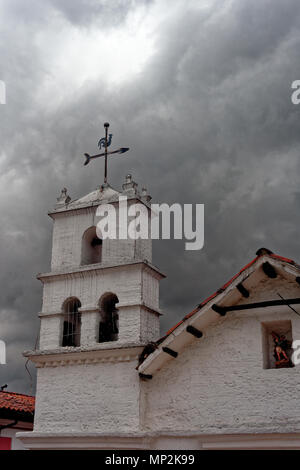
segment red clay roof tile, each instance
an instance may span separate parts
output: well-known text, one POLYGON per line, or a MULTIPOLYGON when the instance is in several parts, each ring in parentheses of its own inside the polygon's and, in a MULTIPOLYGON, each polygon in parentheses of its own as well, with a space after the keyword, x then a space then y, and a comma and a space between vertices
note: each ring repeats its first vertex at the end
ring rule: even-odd
POLYGON ((3 409, 15 411, 25 413, 34 413, 35 405, 35 397, 11 392, 0 391, 0 410, 3 409))

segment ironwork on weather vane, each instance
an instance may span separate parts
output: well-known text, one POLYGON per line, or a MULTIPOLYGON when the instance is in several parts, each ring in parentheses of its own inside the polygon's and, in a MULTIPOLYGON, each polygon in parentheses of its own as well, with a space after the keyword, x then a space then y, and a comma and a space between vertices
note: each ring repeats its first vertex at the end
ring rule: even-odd
POLYGON ((101 138, 98 143, 98 146, 100 150, 103 146, 104 148, 104 153, 99 154, 90 156, 87 152, 84 154, 86 158, 84 165, 86 165, 91 161, 89 160, 94 159, 100 157, 105 157, 104 183, 105 185, 107 182, 107 157, 108 155, 117 154, 117 153, 122 154, 128 151, 130 149, 128 148, 122 147, 117 150, 108 152, 107 150, 108 148, 111 144, 113 134, 108 134, 109 123, 107 121, 105 124, 104 122, 105 133, 105 137, 101 138))

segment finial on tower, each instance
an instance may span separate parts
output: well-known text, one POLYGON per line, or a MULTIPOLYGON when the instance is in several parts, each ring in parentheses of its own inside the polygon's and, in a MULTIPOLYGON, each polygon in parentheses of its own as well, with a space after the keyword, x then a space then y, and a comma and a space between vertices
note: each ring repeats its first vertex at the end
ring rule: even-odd
POLYGON ((150 202, 150 201, 152 198, 148 193, 147 189, 144 187, 143 186, 141 196, 142 200, 147 201, 145 202, 150 202))
POLYGON ((137 188, 138 184, 137 183, 133 181, 131 173, 125 176, 125 183, 122 185, 123 191, 125 194, 133 196, 137 194, 137 188))
POLYGON ((57 206, 59 206, 67 204, 71 201, 71 197, 67 194, 67 188, 63 188, 60 195, 57 199, 56 207, 57 206))

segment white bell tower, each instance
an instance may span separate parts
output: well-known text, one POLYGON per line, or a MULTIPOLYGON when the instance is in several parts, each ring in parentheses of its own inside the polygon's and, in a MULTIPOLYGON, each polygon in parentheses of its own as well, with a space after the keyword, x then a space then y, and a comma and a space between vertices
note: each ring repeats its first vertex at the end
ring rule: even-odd
POLYGON ((136 368, 138 357, 146 344, 159 338, 159 282, 164 276, 152 263, 152 239, 127 239, 121 240, 99 239, 96 230, 96 209, 103 204, 113 205, 117 213, 120 209, 119 197, 126 196, 128 205, 139 203, 145 207, 150 220, 151 212, 149 203, 151 199, 144 188, 141 195, 136 184, 128 174, 120 192, 106 184, 80 199, 71 200, 64 188, 53 211, 48 214, 54 220, 51 271, 37 276, 43 284, 43 302, 41 314, 40 341, 38 350, 26 352, 25 356, 30 357, 38 369, 35 424, 31 439, 37 434, 50 433, 57 435, 70 432, 82 433, 125 432, 136 430, 140 427, 140 381, 136 368))

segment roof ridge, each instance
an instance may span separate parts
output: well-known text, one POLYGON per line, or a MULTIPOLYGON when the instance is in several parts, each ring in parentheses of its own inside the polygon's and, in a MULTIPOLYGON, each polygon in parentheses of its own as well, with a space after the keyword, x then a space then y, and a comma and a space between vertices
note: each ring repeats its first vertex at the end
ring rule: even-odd
POLYGON ((156 342, 159 344, 168 336, 179 326, 186 320, 191 317, 196 313, 210 301, 223 291, 237 278, 247 269, 253 265, 259 259, 264 256, 268 256, 272 259, 276 259, 291 264, 296 265, 295 261, 289 258, 283 257, 274 253, 269 250, 265 248, 262 248, 257 251, 256 257, 239 270, 237 274, 236 274, 228 281, 224 284, 216 291, 201 302, 189 313, 187 314, 166 332, 164 336, 160 337, 156 342))
MULTIPOLYGON (((253 260, 248 263, 235 275, 220 288, 216 292, 212 294, 204 300, 189 313, 187 314, 166 332, 164 336, 161 337, 155 342, 157 346, 161 344, 180 326, 187 320, 192 317, 196 314, 211 301, 215 298, 220 294, 226 292, 227 288, 243 274, 247 269, 251 267, 257 263, 264 257, 272 262, 272 260, 276 261, 280 261, 284 263, 289 264, 295 267, 300 271, 300 266, 292 259, 283 257, 279 255, 273 253, 269 250, 265 248, 262 248, 257 251, 256 256, 253 260)), ((143 362, 150 356, 155 353, 153 352, 146 356, 140 363, 138 367, 139 369, 141 367, 143 362)), ((300 283, 300 276, 296 278, 299 285, 300 283)), ((169 348, 161 348, 164 350, 169 348)), ((268 262, 263 264, 269 264, 268 262)))
POLYGON ((7 394, 16 396, 20 396, 24 397, 31 398, 35 399, 35 396, 33 395, 24 394, 16 392, 11 392, 3 390, 0 391, 0 396, 1 398, 1 394, 7 394))

